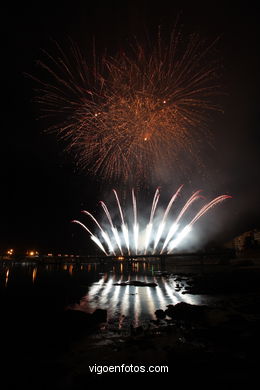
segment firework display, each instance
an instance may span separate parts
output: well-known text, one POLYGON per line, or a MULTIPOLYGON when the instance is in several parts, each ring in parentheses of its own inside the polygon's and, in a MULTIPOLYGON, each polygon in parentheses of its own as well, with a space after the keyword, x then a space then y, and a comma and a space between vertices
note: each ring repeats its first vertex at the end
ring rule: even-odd
POLYGON ((124 51, 113 57, 106 55, 99 59, 95 57, 93 66, 89 66, 87 60, 79 49, 72 44, 70 53, 65 54, 59 46, 55 58, 46 53, 48 60, 40 65, 47 73, 46 82, 41 81, 37 99, 42 108, 43 115, 52 116, 52 125, 49 130, 54 131, 67 142, 67 148, 73 152, 79 165, 107 180, 115 179, 119 182, 130 182, 141 183, 170 170, 175 174, 190 166, 201 166, 200 146, 210 141, 206 123, 211 111, 218 109, 212 100, 218 89, 215 64, 207 59, 212 45, 207 47, 195 34, 185 41, 179 32, 174 31, 167 40, 162 39, 159 33, 155 43, 146 44, 134 43, 128 52, 124 51))
MULTIPOLYGON (((201 149, 211 142, 207 124, 210 113, 218 108, 214 101, 219 89, 217 78, 216 63, 209 60, 209 54, 213 45, 206 46, 196 34, 185 40, 176 28, 166 40, 162 38, 159 29, 158 38, 145 45, 137 41, 127 51, 120 50, 118 54, 112 57, 107 54, 98 58, 94 54, 92 64, 72 42, 67 55, 57 43, 55 58, 46 52, 49 61, 40 63, 43 70, 47 72, 46 82, 42 81, 36 98, 41 105, 43 114, 52 117, 52 125, 48 128, 66 141, 68 151, 73 151, 78 164, 100 178, 132 187, 134 182, 138 189, 168 173, 176 177, 185 170, 201 168, 201 149)), ((132 209, 130 220, 128 211, 123 211, 117 191, 113 190, 120 223, 114 218, 104 201, 100 202, 106 218, 106 223, 101 223, 88 211, 82 211, 95 225, 94 231, 78 220, 73 221, 84 228, 101 251, 107 255, 137 255, 172 254, 190 233, 195 223, 213 207, 231 196, 221 195, 205 205, 191 217, 194 204, 202 197, 200 191, 195 192, 181 208, 178 215, 172 216, 172 209, 182 189, 181 185, 171 199, 161 216, 158 205, 160 194, 159 187, 155 192, 148 221, 144 222, 144 215, 138 215, 135 191, 132 189, 132 209)))
POLYGON ((231 198, 231 196, 225 195, 218 196, 203 206, 187 221, 184 217, 196 201, 203 198, 200 190, 193 193, 180 210, 178 214, 175 213, 174 217, 169 214, 182 189, 182 185, 172 196, 164 212, 157 216, 158 203, 160 195, 159 189, 156 190, 154 196, 148 221, 143 224, 138 221, 137 203, 134 190, 132 190, 132 216, 129 217, 129 212, 124 213, 116 190, 113 190, 118 208, 118 214, 117 218, 112 219, 109 209, 103 201, 100 202, 107 219, 107 223, 101 225, 90 212, 84 210, 83 213, 90 217, 94 222, 98 230, 97 234, 92 233, 86 225, 77 220, 71 221, 80 225, 89 233, 91 238, 106 255, 123 255, 172 254, 175 250, 190 233, 195 223, 205 214, 211 209, 225 200, 231 198))

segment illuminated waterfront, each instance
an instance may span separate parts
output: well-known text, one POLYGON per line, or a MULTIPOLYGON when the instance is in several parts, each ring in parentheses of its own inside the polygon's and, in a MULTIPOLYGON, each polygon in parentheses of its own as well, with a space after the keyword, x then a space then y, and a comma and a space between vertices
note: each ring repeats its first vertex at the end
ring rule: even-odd
POLYGON ((0 285, 3 296, 11 305, 19 299, 29 308, 32 304, 35 312, 39 311, 43 316, 42 310, 44 307, 46 319, 52 310, 60 312, 69 308, 92 314, 96 309, 107 309, 108 321, 108 327, 113 328, 127 327, 131 325, 135 327, 145 322, 155 318, 155 310, 164 309, 170 304, 174 305, 180 302, 198 305, 209 302, 212 298, 204 295, 196 295, 184 293, 190 272, 200 272, 202 266, 175 266, 171 262, 165 266, 165 271, 161 273, 161 263, 153 261, 129 264, 120 260, 117 264, 111 262, 106 264, 94 263, 75 264, 71 263, 38 265, 25 263, 17 264, 5 262, 1 266, 0 285), (156 287, 130 285, 126 286, 114 285, 120 282, 131 281, 151 282, 156 283, 156 287), (180 283, 177 276, 182 272, 187 273, 187 278, 180 283))
MULTIPOLYGON (((88 263, 41 264, 4 261, 0 265, 0 282, 1 310, 2 350, 9 368, 13 367, 14 357, 19 364, 15 364, 23 380, 37 382, 42 369, 42 361, 47 369, 45 382, 46 389, 52 376, 58 382, 69 376, 78 376, 78 366, 83 374, 90 363, 119 361, 125 363, 129 357, 133 363, 143 362, 157 364, 167 361, 170 366, 187 367, 187 357, 191 347, 193 360, 188 363, 191 368, 204 364, 219 366, 219 342, 223 350, 221 364, 236 366, 239 362, 236 353, 244 352, 243 364, 248 364, 259 334, 252 329, 252 323, 258 330, 259 296, 259 263, 245 268, 234 264, 220 265, 214 264, 194 265, 176 264, 169 261, 162 270, 160 262, 151 261, 130 264, 126 262, 88 263), (205 330, 200 334, 201 325, 189 319, 187 323, 169 317, 164 320, 158 320, 155 313, 158 309, 162 315, 170 304, 172 308, 177 308, 180 302, 186 316, 190 309, 195 312, 202 309, 205 315, 200 317, 205 330), (117 285, 129 280, 157 284, 153 286, 117 285), (250 329, 249 341, 253 347, 243 346, 244 329, 250 329), (225 343, 228 334, 235 346, 240 345, 239 350, 225 343), (105 320, 93 322, 96 312, 105 320), (208 363, 208 342, 213 346, 208 363), (250 318, 244 311, 249 304, 250 318), (176 359, 175 349, 180 352, 176 359), (237 316, 233 322, 234 312, 237 316), (62 367, 62 372, 56 367, 62 367), (193 344, 194 337, 197 344, 193 344)), ((7 380, 13 380, 10 374, 7 380)))

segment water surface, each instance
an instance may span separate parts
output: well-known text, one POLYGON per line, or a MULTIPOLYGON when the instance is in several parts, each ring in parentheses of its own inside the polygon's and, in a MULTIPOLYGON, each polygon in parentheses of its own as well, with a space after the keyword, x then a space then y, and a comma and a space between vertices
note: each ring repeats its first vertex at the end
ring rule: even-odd
MULTIPOLYGON (((203 304, 209 302, 210 297, 203 295, 193 295, 185 293, 185 285, 189 280, 189 275, 194 269, 187 267, 175 267, 169 264, 163 271, 170 271, 169 275, 161 274, 161 268, 159 263, 152 262, 148 263, 139 263, 130 265, 120 262, 116 264, 101 264, 97 263, 75 264, 70 263, 57 265, 53 264, 41 265, 26 263, 19 264, 4 262, 1 266, 0 280, 1 300, 9 311, 21 309, 20 305, 36 313, 41 313, 45 315, 70 308, 91 313, 97 308, 106 309, 108 313, 108 323, 117 328, 130 325, 136 326, 155 318, 155 310, 160 309, 165 310, 168 304, 175 304, 182 301, 192 304, 203 304), (158 285, 154 287, 119 286, 114 284, 130 280, 136 280, 146 282, 154 282, 158 285), (179 280, 178 276, 179 272, 188 274, 186 278, 179 280)), ((195 266, 196 272, 200 272, 200 266, 195 266)))

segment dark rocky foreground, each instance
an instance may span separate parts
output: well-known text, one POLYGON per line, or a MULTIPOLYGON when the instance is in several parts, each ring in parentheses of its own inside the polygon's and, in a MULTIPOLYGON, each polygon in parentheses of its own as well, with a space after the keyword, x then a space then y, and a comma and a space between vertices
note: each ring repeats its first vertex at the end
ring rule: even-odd
POLYGON ((104 384, 111 380, 114 385, 132 382, 136 385, 145 377, 146 383, 158 384, 167 387, 167 383, 197 386, 228 383, 233 386, 245 379, 247 386, 258 376, 260 341, 259 333, 260 325, 260 269, 252 267, 229 268, 225 271, 195 274, 176 274, 176 281, 185 288, 184 293, 211 294, 216 298, 214 305, 190 305, 184 302, 159 308, 155 313, 157 318, 137 328, 130 327, 128 333, 106 330, 107 315, 105 310, 97 310, 92 314, 68 310, 46 317, 34 313, 31 306, 28 311, 23 307, 12 326, 2 332, 2 355, 6 361, 2 376, 12 388, 63 389, 86 389, 89 385, 100 381, 104 384), (118 365, 123 363, 129 365, 168 365, 169 374, 90 374, 89 365, 118 365), (28 331, 28 321, 24 322, 24 316, 28 316, 30 311, 30 331, 28 331))

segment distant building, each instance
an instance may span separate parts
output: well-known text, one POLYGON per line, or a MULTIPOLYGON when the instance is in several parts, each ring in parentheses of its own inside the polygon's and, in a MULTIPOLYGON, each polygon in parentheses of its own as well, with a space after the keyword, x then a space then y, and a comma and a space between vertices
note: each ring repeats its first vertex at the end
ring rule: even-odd
POLYGON ((245 232, 238 236, 234 238, 225 245, 230 248, 233 248, 237 251, 241 251, 252 248, 260 247, 260 230, 256 229, 255 229, 245 232))

